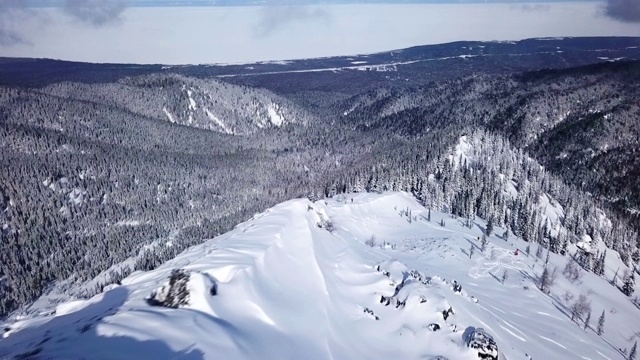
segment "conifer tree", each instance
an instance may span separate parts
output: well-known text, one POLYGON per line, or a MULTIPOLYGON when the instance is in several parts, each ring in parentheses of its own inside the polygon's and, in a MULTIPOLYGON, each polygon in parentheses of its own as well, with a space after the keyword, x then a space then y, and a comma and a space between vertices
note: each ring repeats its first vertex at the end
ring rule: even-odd
POLYGON ((623 284, 622 291, 626 296, 630 297, 634 294, 634 289, 635 281, 633 273, 632 272, 630 276, 629 273, 625 273, 623 284))
POLYGON ((597 333, 600 337, 604 332, 605 315, 605 311, 603 310, 601 315, 598 321, 597 329, 597 333))
POLYGON ((490 216, 487 223, 485 231, 486 236, 488 237, 492 234, 494 226, 493 221, 493 216, 490 216))
POLYGON ((539 282, 539 286, 540 290, 546 294, 550 292, 551 287, 555 284, 556 278, 556 270, 554 269, 553 271, 549 271, 548 267, 544 267, 543 272, 541 275, 539 282))
POLYGON ((589 326, 589 325, 591 318, 591 312, 589 309, 589 313, 588 311, 587 316, 584 322, 584 329, 586 332, 586 330, 589 326))

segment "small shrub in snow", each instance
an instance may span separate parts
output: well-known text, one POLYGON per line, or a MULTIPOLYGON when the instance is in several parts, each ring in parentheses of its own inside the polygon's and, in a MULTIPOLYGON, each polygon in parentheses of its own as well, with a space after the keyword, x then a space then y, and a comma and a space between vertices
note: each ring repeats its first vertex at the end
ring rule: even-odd
POLYGON ((375 237, 373 234, 365 243, 366 245, 370 247, 374 247, 376 244, 375 237))
POLYGON ((187 286, 190 276, 190 272, 180 269, 174 269, 170 276, 168 285, 163 286, 159 289, 153 292, 148 300, 148 303, 155 306, 160 306, 172 308, 176 308, 190 304, 189 303, 189 294, 187 286))
POLYGON ((445 310, 443 310, 442 315, 443 315, 443 319, 446 321, 450 315, 454 315, 455 314, 451 306, 449 309, 445 310))
POLYGON ((430 284, 431 280, 432 279, 425 276, 420 272, 418 270, 412 269, 409 274, 412 278, 421 283, 424 285, 430 284))
POLYGON ((375 315, 374 311, 368 308, 364 308, 364 312, 372 316, 375 320, 379 320, 379 317, 375 315))
POLYGON ((454 280, 453 281, 453 287, 452 289, 454 293, 461 293, 462 289, 462 285, 456 282, 458 281, 454 280))
POLYGON ((322 213, 318 212, 316 212, 319 218, 317 225, 319 228, 323 228, 329 232, 333 232, 335 229, 333 222, 330 218, 325 218, 325 217, 322 213))
POLYGON ((436 323, 432 323, 428 325, 429 330, 434 331, 434 332, 440 330, 440 328, 441 328, 439 324, 436 323))

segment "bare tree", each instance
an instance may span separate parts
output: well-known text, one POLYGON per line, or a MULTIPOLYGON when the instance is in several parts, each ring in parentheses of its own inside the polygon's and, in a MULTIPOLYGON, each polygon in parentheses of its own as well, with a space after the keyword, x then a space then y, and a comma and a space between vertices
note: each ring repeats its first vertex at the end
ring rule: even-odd
POLYGON ((541 275, 539 281, 539 286, 540 290, 546 294, 548 294, 555 283, 557 278, 556 270, 554 267, 551 271, 546 267, 545 267, 542 274, 541 275))
POLYGON ((586 294, 580 294, 577 300, 572 304, 570 308, 571 314, 571 320, 576 321, 577 319, 581 319, 584 314, 590 313, 591 309, 591 305, 587 298, 586 294))
POLYGON ((573 259, 569 258, 567 262, 563 271, 563 275, 573 284, 575 284, 581 280, 582 276, 582 272, 580 268, 577 264, 573 259))

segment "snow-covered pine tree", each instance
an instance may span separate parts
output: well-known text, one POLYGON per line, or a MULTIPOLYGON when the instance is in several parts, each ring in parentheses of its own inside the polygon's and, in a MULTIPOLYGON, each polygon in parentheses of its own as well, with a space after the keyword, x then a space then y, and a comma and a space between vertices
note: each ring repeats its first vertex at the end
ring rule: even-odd
POLYGON ((629 353, 629 357, 627 358, 630 360, 636 360, 637 350, 637 339, 634 344, 629 353))
POLYGON ((587 316, 584 322, 584 329, 586 332, 586 330, 589 326, 589 325, 591 318, 591 310, 589 310, 587 314, 587 316))
POLYGON ((598 321, 597 329, 597 333, 600 337, 604 332, 605 315, 605 311, 603 310, 601 315, 598 321))
POLYGON ((548 263, 550 258, 550 251, 548 248, 545 260, 545 267, 548 263))
POLYGON ((632 272, 629 276, 629 272, 625 272, 625 277, 624 275, 623 281, 622 292, 629 297, 633 296, 634 290, 635 281, 633 273, 632 272))
POLYGON ((490 216, 487 223, 485 231, 486 236, 488 237, 492 234, 494 226, 493 221, 494 223, 493 216, 490 216))

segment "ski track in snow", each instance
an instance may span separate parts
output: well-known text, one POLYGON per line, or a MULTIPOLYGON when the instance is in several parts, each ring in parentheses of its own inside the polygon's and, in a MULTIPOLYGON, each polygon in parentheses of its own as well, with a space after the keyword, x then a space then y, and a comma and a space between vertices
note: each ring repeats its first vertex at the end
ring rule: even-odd
POLYGON ((510 334, 514 337, 524 342, 526 342, 526 340, 522 337, 517 335, 513 332, 500 324, 498 324, 501 328, 510 334))
POLYGON ((568 349, 565 346, 559 343, 558 342, 544 336, 540 335, 539 336, 539 337, 552 343, 564 349, 568 349))
POLYGON ((486 250, 490 251, 491 256, 488 260, 484 254, 478 249, 475 256, 477 257, 476 264, 469 271, 469 276, 474 279, 493 275, 497 277, 501 276, 502 272, 500 271, 509 270, 524 270, 524 263, 516 256, 511 250, 498 248, 488 244, 486 250), (495 261, 490 258, 495 256, 495 261))

